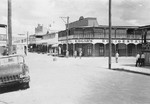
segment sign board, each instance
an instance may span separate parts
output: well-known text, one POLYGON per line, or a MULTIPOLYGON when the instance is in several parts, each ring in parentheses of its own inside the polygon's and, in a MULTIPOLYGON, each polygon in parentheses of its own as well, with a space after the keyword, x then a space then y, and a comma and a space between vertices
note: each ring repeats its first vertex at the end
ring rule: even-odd
MULTIPOLYGON (((68 42, 69 44, 74 43, 72 44, 79 43, 90 43, 94 44, 99 43, 108 44, 109 42, 109 40, 107 39, 71 39, 73 40, 68 40, 68 42)), ((111 40, 111 43, 116 44, 120 43, 129 44, 134 43, 132 44, 137 44, 141 43, 141 40, 122 40, 118 39, 118 41, 116 38, 115 40, 111 40)), ((66 44, 67 43, 66 40, 62 40, 64 41, 59 41, 60 44, 66 44)))
POLYGON ((0 58, 0 65, 6 65, 15 64, 19 62, 23 62, 23 58, 21 57, 15 56, 17 57, 9 57, 7 58, 3 57, 5 58, 0 58))
POLYGON ((75 43, 92 43, 94 41, 91 39, 77 39, 76 38, 75 43))

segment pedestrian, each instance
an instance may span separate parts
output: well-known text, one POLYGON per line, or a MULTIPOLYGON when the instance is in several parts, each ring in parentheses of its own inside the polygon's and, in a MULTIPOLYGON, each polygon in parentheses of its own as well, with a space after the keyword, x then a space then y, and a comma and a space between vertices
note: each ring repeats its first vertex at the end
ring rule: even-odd
POLYGON ((69 55, 69 52, 70 51, 66 50, 66 55, 67 59, 69 55))
POLYGON ((142 51, 141 58, 141 66, 145 66, 145 55, 142 51))
POLYGON ((137 53, 136 58, 136 66, 135 64, 136 68, 138 66, 140 66, 140 55, 141 54, 137 53))
POLYGON ((77 56, 77 51, 75 49, 74 54, 75 59, 77 56))
POLYGON ((80 60, 82 56, 82 50, 80 50, 79 57, 80 55, 80 60))
POLYGON ((4 50, 2 54, 3 56, 7 55, 7 50, 5 46, 4 49, 4 50))
POLYGON ((27 48, 28 47, 24 46, 24 52, 26 56, 27 54, 27 48))
POLYGON ((116 63, 118 63, 119 53, 117 51, 115 55, 116 63))
POLYGON ((58 54, 61 55, 61 47, 58 47, 58 54))

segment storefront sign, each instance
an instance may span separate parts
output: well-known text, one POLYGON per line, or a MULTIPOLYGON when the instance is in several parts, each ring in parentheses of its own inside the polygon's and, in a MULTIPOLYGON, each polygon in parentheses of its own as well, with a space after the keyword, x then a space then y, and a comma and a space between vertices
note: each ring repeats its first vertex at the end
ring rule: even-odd
MULTIPOLYGON (((78 39, 74 40, 68 40, 68 42, 69 44, 74 43, 72 44, 79 43, 93 43, 91 44, 101 43, 105 44, 109 43, 109 40, 107 39, 78 39)), ((141 43, 141 40, 111 40, 111 43, 115 44, 122 43, 127 44, 134 43, 132 44, 137 44, 141 43)), ((59 41, 60 44, 66 44, 67 43, 66 40, 64 41, 59 41)))
POLYGON ((92 43, 94 41, 91 39, 77 39, 76 38, 75 43, 92 43))
MULTIPOLYGON (((141 43, 141 40, 111 40, 111 43, 118 44, 118 43, 122 43, 127 44, 132 43, 136 44, 141 43)), ((109 43, 109 40, 104 40, 103 38, 102 42, 105 43, 109 43)))

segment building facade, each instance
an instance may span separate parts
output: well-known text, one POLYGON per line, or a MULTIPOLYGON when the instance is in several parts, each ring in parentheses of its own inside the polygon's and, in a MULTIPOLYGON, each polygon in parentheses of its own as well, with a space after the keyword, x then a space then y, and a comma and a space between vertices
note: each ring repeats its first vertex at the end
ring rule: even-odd
POLYGON ((150 25, 146 25, 148 26, 143 26, 138 29, 141 29, 142 31, 142 51, 145 55, 145 65, 150 65, 150 39, 149 41, 150 37, 150 25))
POLYGON ((28 41, 26 36, 14 36, 16 37, 12 37, 12 53, 16 54, 20 54, 24 55, 25 53, 25 46, 27 48, 28 47, 28 43, 29 39, 28 41))
MULTIPOLYGON (((67 32, 66 30, 62 31, 61 30, 58 34, 59 47, 61 47, 62 52, 65 56, 66 52, 66 45, 68 42, 68 47, 69 55, 72 56, 73 56, 74 51, 77 51, 78 55, 81 50, 82 50, 83 54, 81 55, 86 56, 108 56, 109 52, 109 28, 108 26, 100 25, 96 25, 94 24, 98 23, 96 19, 90 18, 82 18, 82 20, 78 19, 80 20, 73 22, 69 24, 69 33, 67 36, 67 32), (68 36, 68 41, 67 39, 68 36)), ((137 52, 141 52, 142 46, 142 30, 137 26, 112 26, 112 31, 111 35, 112 39, 112 56, 114 56, 117 50, 118 53, 119 51, 119 55, 122 56, 135 56, 137 52)), ((149 35, 147 39, 150 40, 149 35)))
POLYGON ((0 24, 0 54, 3 54, 4 51, 6 46, 7 46, 7 25, 3 24, 0 24))
POLYGON ((29 44, 28 48, 29 46, 29 51, 31 52, 46 53, 52 53, 57 52, 58 40, 58 33, 59 32, 55 31, 44 30, 43 26, 38 24, 38 25, 35 29, 35 33, 34 35, 30 35, 29 38, 29 44))

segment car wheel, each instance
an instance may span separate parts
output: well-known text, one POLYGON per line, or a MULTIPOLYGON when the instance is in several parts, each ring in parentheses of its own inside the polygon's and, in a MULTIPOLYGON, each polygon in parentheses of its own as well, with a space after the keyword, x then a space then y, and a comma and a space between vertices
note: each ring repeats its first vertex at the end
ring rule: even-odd
POLYGON ((30 88, 29 83, 30 82, 25 82, 27 83, 23 83, 22 82, 21 87, 22 90, 30 88))

